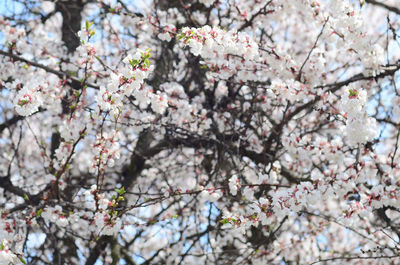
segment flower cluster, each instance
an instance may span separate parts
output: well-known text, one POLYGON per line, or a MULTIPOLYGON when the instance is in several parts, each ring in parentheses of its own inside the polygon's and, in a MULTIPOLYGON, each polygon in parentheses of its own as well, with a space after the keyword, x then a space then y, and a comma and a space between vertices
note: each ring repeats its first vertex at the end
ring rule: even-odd
POLYGON ((354 50, 358 57, 361 61, 365 69, 366 74, 370 73, 375 74, 380 72, 380 68, 384 62, 384 56, 382 47, 378 44, 371 45, 370 37, 365 33, 365 26, 360 11, 354 9, 350 2, 344 1, 336 0, 330 2, 329 8, 330 18, 329 24, 333 30, 332 35, 339 37, 339 43, 345 45, 350 49, 354 50))
POLYGON ((144 86, 143 82, 153 70, 153 66, 150 65, 150 49, 143 51, 139 49, 135 54, 127 56, 123 61, 125 65, 120 71, 110 74, 110 79, 106 86, 101 86, 96 98, 97 98, 98 109, 97 113, 111 111, 112 116, 118 116, 121 114, 124 97, 134 96, 139 107, 145 109, 151 101, 153 110, 157 113, 163 113, 167 106, 166 96, 159 93, 156 94, 144 86))
POLYGON ((373 117, 368 117, 366 111, 365 107, 367 100, 367 92, 362 89, 357 89, 352 86, 348 86, 344 88, 346 90, 341 100, 341 110, 346 113, 347 117, 346 124, 346 133, 350 146, 358 143, 365 143, 373 139, 377 134, 377 126, 376 121, 373 117))
POLYGON ((233 75, 237 75, 239 79, 246 80, 248 79, 248 72, 254 71, 254 64, 250 61, 256 60, 259 55, 258 46, 247 34, 241 32, 229 31, 228 32, 216 27, 205 26, 201 28, 183 28, 177 36, 183 46, 189 46, 191 51, 195 56, 199 55, 205 60, 204 65, 218 76, 222 78, 228 78, 233 75))
POLYGON ((104 133, 100 135, 97 135, 96 140, 94 144, 94 148, 95 153, 92 166, 91 166, 90 170, 93 174, 97 174, 104 173, 107 167, 113 167, 115 163, 115 160, 118 160, 120 156, 120 147, 119 140, 120 134, 118 131, 114 131, 111 135, 104 133))
POLYGON ((8 246, 8 242, 6 240, 2 240, 0 244, 0 264, 3 265, 13 264, 17 264, 19 260, 17 256, 10 250, 8 246))

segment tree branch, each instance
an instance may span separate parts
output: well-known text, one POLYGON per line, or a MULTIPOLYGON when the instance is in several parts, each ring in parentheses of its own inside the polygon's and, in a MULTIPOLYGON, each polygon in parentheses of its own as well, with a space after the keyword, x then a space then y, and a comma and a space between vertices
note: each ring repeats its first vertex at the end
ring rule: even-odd
MULTIPOLYGON (((44 70, 49 73, 56 74, 59 78, 63 79, 69 78, 72 81, 66 80, 67 82, 72 88, 76 89, 80 89, 84 86, 83 85, 79 79, 68 74, 64 72, 53 69, 41 64, 28 60, 24 58, 11 53, 0 50, 0 55, 3 55, 13 59, 14 60, 26 63, 35 67, 40 68, 44 70)), ((90 83, 84 83, 88 86, 97 89, 101 88, 100 87, 94 84, 90 83)))
POLYGON ((12 119, 7 120, 2 124, 0 124, 0 133, 2 133, 4 129, 5 129, 10 126, 15 124, 19 121, 25 118, 24 117, 24 116, 17 115, 11 118, 12 119))
POLYGON ((387 4, 377 1, 373 0, 366 0, 367 3, 381 7, 386 9, 392 12, 396 13, 400 15, 400 9, 396 7, 387 5, 387 4))

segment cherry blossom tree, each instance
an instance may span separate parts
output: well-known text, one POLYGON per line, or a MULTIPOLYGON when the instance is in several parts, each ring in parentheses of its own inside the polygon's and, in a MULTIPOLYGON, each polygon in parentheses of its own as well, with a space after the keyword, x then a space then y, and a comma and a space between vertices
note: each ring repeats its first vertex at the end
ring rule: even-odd
POLYGON ((400 11, 397 0, 214 0, 97 0, 43 1, 21 0, 0 0, 0 264, 347 264, 400 264, 400 258, 400 34, 400 11))

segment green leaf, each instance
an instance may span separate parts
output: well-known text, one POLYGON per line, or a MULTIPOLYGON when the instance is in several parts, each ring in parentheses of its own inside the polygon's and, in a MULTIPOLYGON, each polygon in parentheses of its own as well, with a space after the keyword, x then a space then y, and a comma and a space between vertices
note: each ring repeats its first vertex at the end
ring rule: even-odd
POLYGON ((86 30, 90 30, 89 29, 93 24, 93 22, 89 22, 87 19, 85 22, 86 30))
POLYGON ((23 264, 27 264, 25 260, 23 259, 25 258, 20 257, 19 259, 23 264))
POLYGON ((23 99, 22 99, 18 101, 18 105, 22 107, 23 106, 29 103, 29 100, 23 99))
POLYGON ((37 218, 38 217, 41 216, 41 215, 43 211, 43 209, 39 209, 36 213, 37 218))
POLYGON ((121 196, 126 193, 126 192, 124 188, 125 187, 121 187, 121 189, 115 189, 116 192, 121 196))
POLYGON ((104 63, 99 56, 95 56, 96 59, 103 65, 104 65, 104 63))
POLYGON ((130 59, 129 62, 131 65, 131 66, 135 67, 138 63, 139 65, 140 60, 130 59))
POLYGON ((357 97, 358 95, 358 91, 355 89, 349 89, 349 95, 350 99, 352 97, 357 97))

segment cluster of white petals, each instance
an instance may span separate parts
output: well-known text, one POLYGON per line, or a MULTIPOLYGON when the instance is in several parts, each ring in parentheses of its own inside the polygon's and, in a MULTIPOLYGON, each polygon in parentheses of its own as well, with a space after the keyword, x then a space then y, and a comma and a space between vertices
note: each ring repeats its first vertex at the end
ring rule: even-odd
POLYGON ((346 90, 341 100, 341 110, 347 114, 346 127, 346 135, 350 145, 353 145, 359 143, 364 143, 371 140, 377 136, 377 124, 375 119, 371 117, 368 117, 366 112, 367 92, 362 89, 357 89, 352 86, 349 86, 344 88, 346 90))
POLYGON ((205 60, 204 64, 206 68, 211 68, 216 76, 223 78, 228 78, 234 74, 243 80, 247 80, 248 72, 253 70, 252 67, 253 65, 252 60, 257 60, 259 55, 258 46, 256 42, 251 37, 246 34, 241 32, 231 31, 227 32, 217 27, 205 26, 201 28, 183 28, 178 36, 183 46, 189 46, 191 51, 195 56, 199 55, 205 60))

